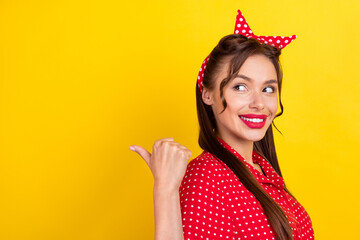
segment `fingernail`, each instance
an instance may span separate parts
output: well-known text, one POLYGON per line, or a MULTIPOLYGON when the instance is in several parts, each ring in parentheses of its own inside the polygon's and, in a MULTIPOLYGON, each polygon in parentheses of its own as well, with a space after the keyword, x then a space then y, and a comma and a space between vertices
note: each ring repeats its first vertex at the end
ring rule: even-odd
POLYGON ((132 146, 130 146, 129 149, 133 151, 135 151, 135 148, 132 146))

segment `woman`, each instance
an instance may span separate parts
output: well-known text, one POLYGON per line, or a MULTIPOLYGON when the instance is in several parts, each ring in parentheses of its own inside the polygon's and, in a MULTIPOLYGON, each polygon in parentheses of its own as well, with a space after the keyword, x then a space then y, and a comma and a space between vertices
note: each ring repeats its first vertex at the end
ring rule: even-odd
POLYGON ((257 36, 252 33, 239 9, 238 12, 235 33, 222 38, 201 67, 196 88, 196 95, 198 118, 200 127, 199 144, 204 151, 187 165, 192 153, 171 138, 160 139, 154 143, 152 155, 140 146, 132 145, 131 149, 141 155, 152 171, 154 180, 155 239, 282 239, 313 239, 314 235, 309 215, 286 188, 277 160, 272 129, 273 119, 282 114, 281 93, 282 75, 279 58, 282 49, 297 36, 273 37, 257 36), (281 111, 277 113, 279 103, 281 111))

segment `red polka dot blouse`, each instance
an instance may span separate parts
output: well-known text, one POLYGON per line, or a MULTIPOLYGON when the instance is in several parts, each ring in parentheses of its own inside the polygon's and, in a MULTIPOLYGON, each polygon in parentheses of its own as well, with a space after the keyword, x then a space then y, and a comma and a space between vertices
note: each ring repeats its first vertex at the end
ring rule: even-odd
MULTIPOLYGON (((275 239, 275 234, 266 216, 260 203, 251 192, 247 190, 234 173, 222 162, 212 154, 205 151, 188 164, 187 169, 179 190, 184 237, 185 240, 209 239, 245 239, 268 240, 275 239)), ((248 163, 233 149, 219 137, 219 142, 227 149, 236 155, 251 171, 259 183, 272 198, 281 206, 285 213, 293 230, 293 240, 303 240, 314 239, 314 234, 310 217, 302 205, 289 195, 284 189, 284 181, 275 171, 269 163, 253 150, 253 162, 259 164, 266 176, 265 176, 248 163)))

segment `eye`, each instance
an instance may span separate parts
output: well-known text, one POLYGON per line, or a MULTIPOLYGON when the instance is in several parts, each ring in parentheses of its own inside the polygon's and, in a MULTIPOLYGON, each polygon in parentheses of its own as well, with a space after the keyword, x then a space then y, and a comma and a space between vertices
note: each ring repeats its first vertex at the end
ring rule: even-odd
POLYGON ((246 90, 246 86, 242 84, 239 84, 233 87, 233 88, 238 91, 245 91, 246 90))
POLYGON ((268 86, 270 87, 265 87, 264 90, 266 92, 271 93, 275 92, 276 89, 273 87, 268 86))

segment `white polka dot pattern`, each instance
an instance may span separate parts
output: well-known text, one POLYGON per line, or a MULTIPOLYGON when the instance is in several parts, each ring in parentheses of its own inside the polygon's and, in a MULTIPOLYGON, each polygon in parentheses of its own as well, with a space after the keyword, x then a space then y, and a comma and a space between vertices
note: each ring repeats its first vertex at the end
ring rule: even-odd
MULTIPOLYGON (((275 234, 265 214, 261 205, 250 191, 248 191, 231 170, 224 163, 208 152, 205 151, 189 163, 184 177, 179 190, 184 236, 185 240, 210 239, 248 239, 265 240, 275 239, 275 234)), ((233 149, 221 139, 219 137, 219 142, 241 160, 251 171, 259 183, 272 198, 281 206, 285 213, 293 230, 293 234, 294 240, 303 240, 314 239, 314 234, 310 217, 302 205, 289 195, 284 189, 283 180, 275 171, 268 162, 253 150, 253 161, 259 164, 266 175, 265 176, 248 163, 233 149)))
MULTIPOLYGON (((287 36, 258 36, 253 33, 240 10, 238 10, 237 13, 236 21, 235 25, 234 34, 240 34, 245 36, 248 38, 254 38, 258 40, 259 42, 281 49, 288 45, 290 43, 297 38, 297 35, 287 36)), ((200 91, 201 92, 202 92, 202 88, 203 84, 202 85, 204 75, 204 71, 209 58, 209 56, 207 56, 203 62, 201 68, 200 68, 197 80, 200 91)))
POLYGON ((241 34, 249 38, 254 38, 258 40, 258 41, 275 47, 279 49, 283 48, 295 39, 297 38, 297 35, 287 36, 258 36, 253 33, 240 10, 238 10, 236 20, 234 33, 237 34, 241 34))

